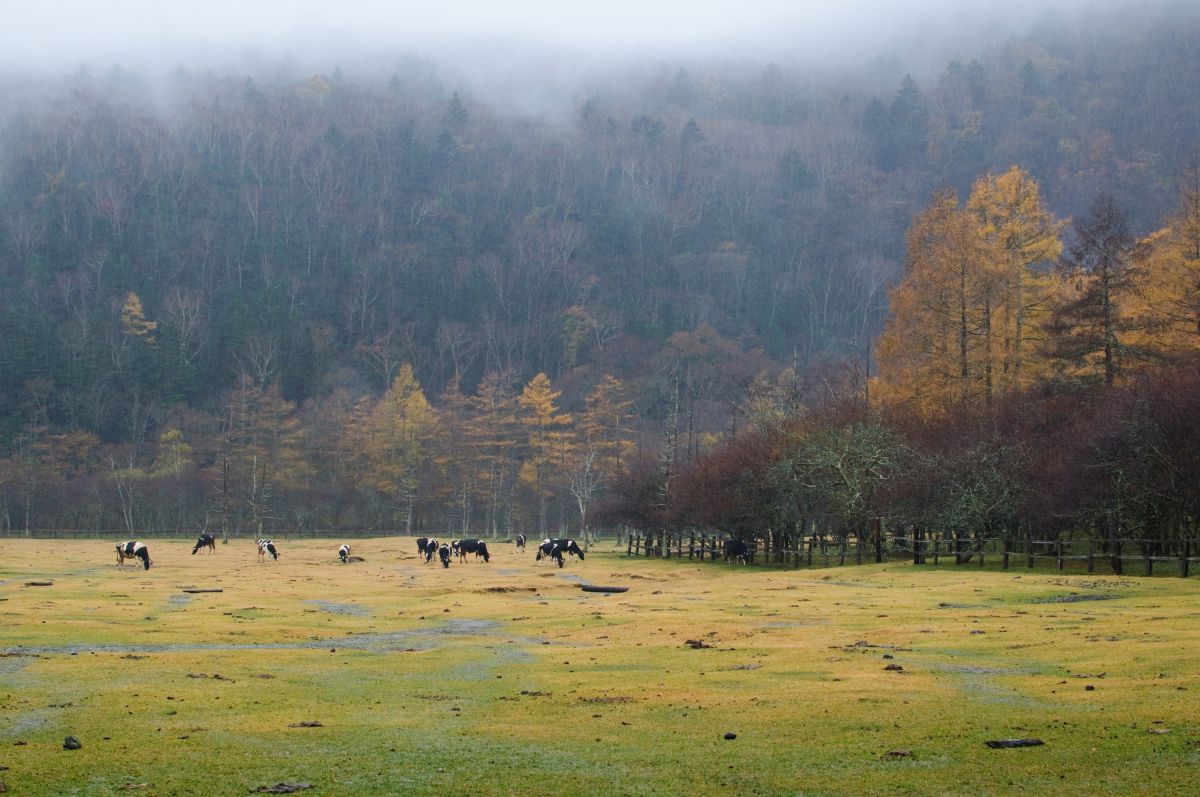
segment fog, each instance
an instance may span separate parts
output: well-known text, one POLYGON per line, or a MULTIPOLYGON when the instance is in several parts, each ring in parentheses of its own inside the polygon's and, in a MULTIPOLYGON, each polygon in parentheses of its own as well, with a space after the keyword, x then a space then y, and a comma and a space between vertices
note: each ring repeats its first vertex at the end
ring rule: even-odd
MULTIPOLYGON (((68 74, 83 66, 99 73, 117 65, 154 82, 176 67, 236 75, 288 70, 292 76, 341 70, 348 75, 385 76, 414 64, 413 56, 434 72, 440 85, 534 115, 561 114, 577 97, 623 80, 624 68, 669 67, 716 63, 754 68, 770 62, 805 69, 811 76, 853 70, 866 89, 888 94, 905 71, 923 82, 935 78, 952 58, 972 59, 1034 29, 1050 29, 1104 10, 1111 26, 1113 13, 1135 15, 1146 5, 1125 0, 923 0, 901 3, 878 0, 807 1, 803 0, 593 0, 587 4, 537 0, 444 0, 432 3, 407 0, 109 0, 49 0, 36 4, 10 1, 0 30, 0 74, 68 74)), ((1157 6, 1192 6, 1192 0, 1156 0, 1157 6)))
POLYGON ((554 52, 567 59, 722 57, 845 63, 896 50, 918 53, 955 49, 963 43, 994 44, 1055 12, 1073 13, 1096 6, 1096 0, 1015 0, 966 3, 959 0, 805 2, 794 0, 608 0, 577 4, 542 0, 446 0, 435 3, 388 0, 172 0, 46 0, 8 9, 0 33, 0 61, 35 68, 66 68, 80 63, 137 65, 158 62, 199 62, 226 59, 252 51, 272 57, 351 59, 403 50, 434 56, 483 48, 491 57, 530 49, 554 52))

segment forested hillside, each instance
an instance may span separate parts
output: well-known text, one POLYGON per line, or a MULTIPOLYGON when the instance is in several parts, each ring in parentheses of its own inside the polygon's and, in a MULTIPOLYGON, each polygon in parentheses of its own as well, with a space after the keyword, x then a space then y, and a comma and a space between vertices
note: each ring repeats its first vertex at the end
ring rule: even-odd
MULTIPOLYGON (((594 502, 623 505, 613 517, 670 521, 673 479, 726 437, 764 423, 765 404, 792 419, 824 401, 866 398, 866 370, 880 353, 879 397, 940 407, 945 399, 1005 398, 1064 373, 1020 352, 1053 338, 1070 349, 1085 332, 1067 308, 1022 310, 1065 253, 1088 275, 1093 261, 1069 250, 1068 219, 1087 217, 1102 194, 1119 215, 1131 250, 1180 214, 1182 179, 1200 141, 1200 13, 1180 9, 1139 15, 1095 15, 1044 23, 1002 47, 963 54, 929 77, 866 53, 861 68, 821 72, 784 63, 666 62, 580 79, 574 104, 536 118, 472 91, 435 63, 407 58, 374 71, 276 64, 245 72, 176 68, 153 74, 89 66, 65 75, 7 72, 0 87, 0 527, 173 528, 448 528, 477 533, 585 525, 594 502), (955 214, 989 214, 1013 169, 1035 192, 1044 241, 1022 253, 1030 280, 1003 283, 1012 313, 985 356, 987 303, 964 309, 971 353, 908 363, 930 319, 895 314, 884 333, 889 300, 928 306, 913 273, 950 274, 931 240, 953 235, 955 214), (639 461, 658 477, 635 484, 630 471, 639 461), (914 240, 924 223, 929 251, 914 240)), ((1094 345, 1085 371, 1115 386, 1118 368, 1096 364, 1094 345)), ((973 296, 1002 296, 994 274, 975 283, 973 296)))

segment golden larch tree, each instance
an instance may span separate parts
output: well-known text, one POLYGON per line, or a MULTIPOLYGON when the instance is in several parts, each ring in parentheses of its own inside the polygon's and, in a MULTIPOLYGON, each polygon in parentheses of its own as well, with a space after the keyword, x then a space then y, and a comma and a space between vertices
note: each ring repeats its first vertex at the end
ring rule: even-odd
POLYGON ((532 491, 538 506, 538 532, 544 536, 547 528, 548 501, 561 483, 573 447, 572 416, 558 411, 555 403, 562 394, 552 389, 550 379, 543 373, 538 373, 525 387, 517 400, 520 410, 519 417, 526 434, 526 453, 520 473, 521 481, 532 491))
POLYGON ((985 253, 982 263, 997 287, 996 298, 985 307, 984 326, 987 385, 989 399, 995 389, 1004 392, 1022 389, 1049 374, 1050 360, 1037 352, 1047 337, 1046 325, 1050 314, 1049 298, 1054 279, 1048 266, 1054 263, 1062 251, 1061 234, 1065 223, 1054 218, 1045 206, 1037 182, 1021 168, 1014 166, 1000 175, 987 175, 975 182, 966 207, 977 221, 985 253))

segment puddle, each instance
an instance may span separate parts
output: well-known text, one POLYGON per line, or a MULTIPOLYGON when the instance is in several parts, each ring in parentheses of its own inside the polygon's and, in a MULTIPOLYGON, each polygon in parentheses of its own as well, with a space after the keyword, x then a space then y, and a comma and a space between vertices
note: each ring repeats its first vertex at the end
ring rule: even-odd
POLYGON ((371 616, 371 610, 365 607, 356 604, 342 603, 338 603, 315 599, 305 601, 306 604, 316 606, 319 610, 333 614, 353 616, 371 616))
POLYGON ((33 654, 25 655, 14 653, 10 653, 0 658, 0 676, 5 676, 14 674, 27 667, 34 658, 33 654))
POLYGON ((1054 596, 1033 599, 1031 602, 1035 604, 1050 604, 1069 603, 1110 600, 1118 597, 1110 594, 1090 594, 1088 595, 1076 595, 1054 596))
MULTIPOLYGON (((472 620, 450 620, 438 626, 386 633, 366 633, 343 637, 280 643, 186 643, 164 644, 90 644, 0 648, 0 656, 47 655, 57 654, 66 655, 83 653, 146 654, 203 651, 283 650, 324 649, 332 648, 383 653, 412 649, 425 650, 436 648, 444 638, 457 636, 478 637, 494 637, 502 626, 496 621, 472 620)), ((526 645, 541 644, 543 639, 531 637, 515 637, 505 641, 526 645)))
POLYGON ((182 593, 170 595, 167 599, 168 608, 171 610, 181 610, 186 608, 191 602, 194 597, 190 594, 185 594, 182 593))

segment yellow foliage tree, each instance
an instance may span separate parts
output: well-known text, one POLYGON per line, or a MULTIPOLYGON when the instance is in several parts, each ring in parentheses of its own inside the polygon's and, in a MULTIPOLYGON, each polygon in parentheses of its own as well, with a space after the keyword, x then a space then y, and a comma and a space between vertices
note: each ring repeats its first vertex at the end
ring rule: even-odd
POLYGON ((891 315, 877 344, 878 387, 872 392, 880 398, 904 400, 926 409, 969 400, 986 394, 989 363, 986 353, 987 325, 998 289, 992 272, 983 266, 984 246, 972 215, 959 208, 956 193, 949 188, 938 191, 929 205, 914 221, 907 234, 907 272, 904 279, 890 292, 891 315))
POLYGON ((469 433, 471 410, 470 400, 461 391, 457 375, 447 385, 440 397, 439 422, 437 439, 432 458, 439 494, 454 514, 459 535, 465 537, 469 533, 480 471, 480 452, 472 443, 469 433))
POLYGON ((518 407, 517 398, 513 389, 514 381, 511 372, 491 372, 486 375, 469 401, 471 414, 466 430, 466 436, 477 464, 476 490, 485 507, 484 526, 495 536, 502 528, 511 529, 512 498, 517 476, 517 445, 521 427, 517 415, 518 407))
POLYGON ((1200 351, 1200 167, 1187 172, 1180 208, 1166 227, 1147 237, 1141 244, 1147 253, 1142 263, 1144 274, 1143 290, 1144 304, 1140 309, 1147 321, 1147 346, 1162 358, 1200 351))
POLYGON ((390 387, 375 405, 367 418, 363 450, 368 460, 372 481, 381 492, 394 498, 406 532, 411 533, 414 524, 416 505, 420 496, 422 483, 427 478, 427 463, 438 427, 437 414, 426 398, 411 366, 406 363, 399 370, 390 387))
POLYGON ((179 478, 190 465, 192 460, 192 446, 188 443, 179 429, 171 427, 165 430, 159 435, 158 445, 154 461, 151 468, 152 475, 179 478))
POLYGON ((981 399, 988 402, 998 393, 1022 389, 1050 372, 1049 358, 1041 351, 1050 315, 1049 298, 1055 282, 1044 265, 1056 259, 1063 248, 1058 237, 1063 225, 1045 209, 1036 182, 1016 166, 999 176, 988 175, 976 182, 965 207, 960 208, 955 193, 948 188, 938 191, 907 232, 907 275, 890 293, 891 315, 877 344, 878 377, 871 393, 880 399, 906 401, 926 410, 981 399))
POLYGON ((282 398, 277 384, 262 386, 256 379, 243 375, 230 395, 226 408, 222 443, 217 465, 221 473, 218 494, 224 532, 226 538, 236 501, 240 497, 250 509, 255 535, 264 536, 268 521, 281 519, 273 513, 276 496, 280 487, 300 487, 311 474, 311 467, 305 456, 304 436, 294 403, 282 398))
POLYGON ((154 334, 158 325, 158 321, 150 321, 146 319, 140 298, 135 292, 128 292, 124 300, 121 313, 122 330, 127 334, 142 339, 151 344, 155 342, 154 334))
POLYGON ((549 378, 543 373, 539 373, 526 386, 517 400, 520 410, 520 421, 526 432, 527 455, 522 465, 520 478, 532 491, 538 503, 538 530, 543 536, 546 532, 548 502, 564 473, 574 442, 571 427, 572 415, 558 412, 555 402, 562 394, 552 390, 549 378))
POLYGON ((1038 267, 1055 262, 1062 251, 1061 235, 1064 225, 1046 209, 1037 184, 1024 170, 1014 166, 1001 175, 987 175, 974 183, 966 208, 976 217, 985 252, 982 264, 996 284, 995 303, 985 307, 985 354, 987 358, 988 396, 992 395, 993 385, 1003 392, 1022 389, 1048 374, 1050 362, 1035 350, 1047 339, 1046 325, 1050 314, 1049 296, 1054 280, 1048 269, 1038 267))
POLYGON ((605 374, 588 396, 576 430, 576 442, 570 468, 570 489, 579 510, 581 531, 585 539, 589 539, 588 511, 594 495, 604 484, 621 477, 635 446, 628 436, 632 402, 626 397, 624 387, 618 378, 605 374))

